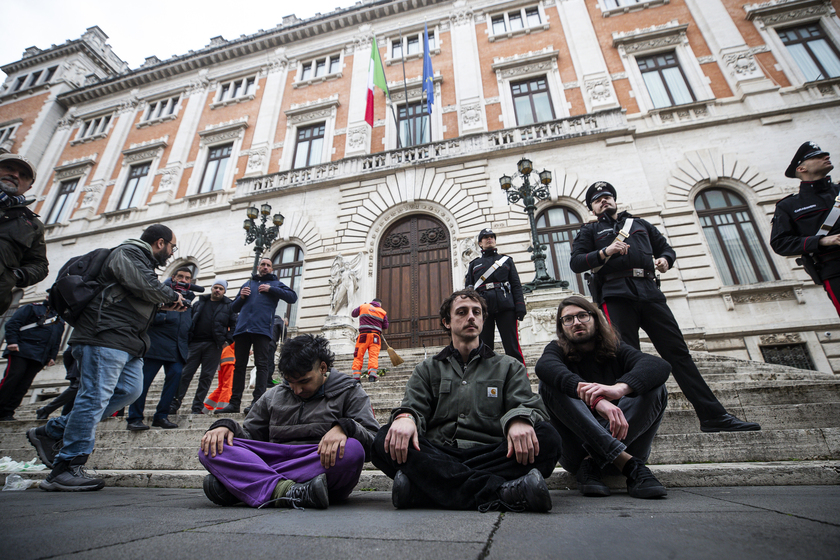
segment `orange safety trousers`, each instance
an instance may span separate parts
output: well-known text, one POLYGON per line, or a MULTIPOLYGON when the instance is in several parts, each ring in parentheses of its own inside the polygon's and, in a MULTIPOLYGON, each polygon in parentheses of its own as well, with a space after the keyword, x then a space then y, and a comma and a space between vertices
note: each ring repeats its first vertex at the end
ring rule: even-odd
POLYGON ((357 339, 352 367, 353 374, 361 373, 365 352, 368 352, 368 372, 378 370, 378 360, 381 347, 381 336, 377 333, 360 333, 357 339))
POLYGON ((235 362, 235 343, 232 343, 222 351, 221 359, 221 363, 218 374, 218 386, 205 400, 204 406, 211 411, 224 408, 228 405, 232 394, 232 385, 235 362))

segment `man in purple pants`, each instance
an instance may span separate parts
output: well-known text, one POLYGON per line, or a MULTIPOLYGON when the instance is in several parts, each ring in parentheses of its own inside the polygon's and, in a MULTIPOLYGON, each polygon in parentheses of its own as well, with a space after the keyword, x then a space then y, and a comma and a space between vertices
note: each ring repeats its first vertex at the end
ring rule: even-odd
POLYGON ((329 504, 346 499, 357 483, 379 426, 374 416, 369 397, 352 378, 332 368, 334 357, 325 338, 308 335, 301 335, 285 342, 278 365, 285 382, 267 391, 254 404, 242 426, 230 418, 217 420, 202 437, 199 459, 210 473, 205 478, 203 487, 208 499, 219 505, 233 505, 243 501, 250 506, 302 507, 327 508, 329 504))

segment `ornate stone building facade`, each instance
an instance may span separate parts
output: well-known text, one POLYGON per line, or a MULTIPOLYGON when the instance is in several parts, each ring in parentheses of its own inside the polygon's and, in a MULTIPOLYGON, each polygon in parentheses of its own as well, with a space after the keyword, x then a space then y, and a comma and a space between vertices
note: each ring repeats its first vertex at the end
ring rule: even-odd
MULTIPOLYGON (((206 47, 164 61, 150 56, 140 68, 130 69, 111 50, 101 29, 93 27, 79 39, 45 49, 29 48, 20 60, 1 67, 8 75, 0 95, 0 148, 21 153, 38 162, 37 209, 46 221, 51 277, 20 295, 23 301, 39 299, 64 260, 96 247, 113 246, 154 222, 168 223, 180 238, 176 263, 194 265, 199 284, 220 275, 236 286, 249 275, 254 256, 240 229, 247 207, 268 203, 286 216, 278 239, 268 251, 281 277, 301 295, 297 306, 280 309, 299 331, 326 331, 340 350, 349 346, 354 327, 347 310, 378 295, 392 318, 391 340, 398 346, 436 345, 441 341, 435 317, 441 296, 462 286, 466 265, 476 253, 475 234, 489 224, 526 281, 533 275, 528 221, 521 207, 508 204, 497 178, 512 173, 523 154, 553 174, 550 199, 538 204, 538 230, 549 247, 549 268, 575 291, 586 291, 582 279, 568 272, 568 250, 576 228, 590 217, 581 197, 593 180, 607 180, 618 188, 620 206, 660 227, 678 253, 677 266, 662 277, 662 288, 693 348, 744 358, 779 361, 793 354, 822 371, 840 371, 839 321, 820 288, 791 260, 772 254, 767 242, 775 202, 798 187, 782 173, 798 144, 809 139, 837 152, 840 105, 840 26, 836 2, 825 0, 773 0, 754 4, 738 0, 400 0, 368 2, 302 21, 290 15, 277 27, 233 40, 215 36, 206 47), (376 90, 373 127, 364 119, 372 45, 379 49, 391 95, 376 90), (431 115, 424 111, 422 80, 424 23, 429 26, 435 100, 431 115)), ((529 294, 530 313, 521 326, 523 340, 535 342, 551 338, 558 291, 529 294)))

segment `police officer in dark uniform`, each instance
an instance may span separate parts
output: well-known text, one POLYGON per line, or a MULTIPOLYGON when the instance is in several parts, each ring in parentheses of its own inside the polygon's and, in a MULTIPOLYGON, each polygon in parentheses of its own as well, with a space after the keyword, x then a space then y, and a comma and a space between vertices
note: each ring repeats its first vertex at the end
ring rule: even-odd
POLYGON ((498 328, 506 354, 524 363, 524 358, 519 344, 517 322, 522 320, 526 314, 526 307, 520 280, 514 262, 509 256, 499 254, 496 248, 496 235, 491 229, 482 229, 478 236, 478 244, 482 251, 482 256, 473 260, 469 265, 465 279, 465 286, 475 288, 487 302, 488 315, 485 319, 480 339, 492 349, 494 345, 495 331, 498 328), (501 263, 492 272, 488 273, 497 261, 501 263))
POLYGON ((840 185, 832 183, 828 173, 833 169, 828 152, 823 151, 814 142, 805 142, 800 146, 785 173, 787 177, 801 179, 799 192, 784 198, 777 203, 772 225, 770 245, 777 254, 785 256, 801 255, 797 262, 803 265, 815 283, 823 285, 834 307, 840 316, 840 219, 837 219, 839 210, 830 216, 832 208, 839 203, 840 185), (820 231, 825 224, 827 231, 820 231), (826 219, 833 223, 826 224, 826 219))
POLYGON ((664 273, 672 267, 677 256, 660 231, 644 219, 636 218, 627 212, 617 212, 615 187, 604 181, 599 181, 590 186, 586 194, 586 204, 598 218, 596 222, 583 225, 574 240, 570 265, 574 272, 581 273, 600 267, 592 280, 601 289, 592 291, 610 323, 617 329, 623 341, 639 350, 639 328, 644 329, 658 352, 671 366, 674 378, 695 409, 703 432, 761 430, 757 423, 745 422, 728 413, 705 382, 692 359, 677 322, 657 284, 656 271, 664 273), (620 232, 629 233, 625 238, 620 232))

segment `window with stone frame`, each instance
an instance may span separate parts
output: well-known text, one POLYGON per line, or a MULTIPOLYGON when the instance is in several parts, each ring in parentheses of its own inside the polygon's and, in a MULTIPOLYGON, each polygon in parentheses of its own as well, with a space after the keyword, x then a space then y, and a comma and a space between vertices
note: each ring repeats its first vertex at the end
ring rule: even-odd
POLYGON ((319 58, 303 63, 301 68, 300 81, 305 81, 338 73, 341 69, 341 56, 338 54, 328 56, 319 58))
POLYGON ((35 86, 38 82, 43 73, 43 70, 40 70, 32 73, 28 82, 28 87, 30 87, 35 86))
POLYGON ((399 105, 397 112, 399 127, 399 138, 401 147, 414 146, 431 142, 431 121, 429 113, 427 111, 427 104, 424 100, 412 103, 399 105))
POLYGON ((79 177, 60 182, 57 194, 46 220, 47 225, 59 223, 66 217, 66 214, 70 207, 70 201, 77 188, 79 181, 79 177))
POLYGON ((16 124, 3 127, 0 127, 0 145, 9 140, 14 134, 14 133, 20 124, 16 122, 16 124))
POLYGON ((570 267, 570 263, 573 241, 583 222, 576 212, 566 207, 556 206, 547 209, 539 214, 536 222, 539 241, 548 247, 545 264, 549 275, 556 279, 569 281, 570 288, 582 294, 589 295, 588 287, 582 275, 573 273, 570 267))
POLYGON ((837 48, 831 41, 817 21, 807 24, 784 28, 777 28, 776 31, 780 39, 804 75, 806 82, 838 77, 840 73, 840 54, 837 48))
POLYGON ((554 108, 549 93, 546 76, 542 76, 511 83, 511 90, 517 126, 524 126, 539 122, 544 122, 554 120, 555 116, 554 108))
POLYGON ((504 35, 510 33, 514 33, 518 31, 542 27, 543 23, 543 17, 540 13, 538 6, 531 6, 505 12, 501 14, 494 15, 490 17, 491 25, 491 34, 494 36, 504 35))
POLYGON ((50 82, 54 75, 57 70, 58 66, 52 66, 54 67, 49 67, 45 76, 44 75, 43 83, 47 83, 50 82))
POLYGON ((17 78, 12 87, 12 92, 16 92, 21 90, 27 79, 28 75, 24 75, 17 78))
MULTIPOLYGON (((302 286, 302 274, 304 263, 304 257, 303 250, 296 245, 288 245, 276 253, 272 259, 274 272, 278 279, 294 291, 299 294, 302 286)), ((274 314, 289 320, 289 326, 295 325, 298 306, 297 302, 291 305, 281 300, 278 304, 274 314)))
POLYGON ((807 347, 807 343, 798 343, 794 344, 764 345, 759 346, 763 358, 766 363, 781 365, 801 369, 816 371, 817 369, 814 364, 807 347))
POLYGON ((146 162, 130 166, 128 177, 116 210, 123 210, 131 208, 135 208, 142 204, 142 197, 145 192, 145 188, 151 164, 150 162, 146 162))
POLYGON ((106 135, 111 119, 111 114, 84 120, 77 136, 77 140, 93 138, 106 135))
POLYGON ((210 147, 208 150, 208 155, 198 193, 206 193, 223 189, 224 175, 232 153, 233 143, 210 147))
MULTIPOLYGON (((422 29, 415 33, 414 32, 392 38, 389 43, 386 41, 386 45, 391 45, 386 51, 386 58, 382 61, 387 65, 404 60, 409 60, 420 58, 424 55, 423 44, 424 31, 422 29)), ((437 27, 430 27, 428 31, 429 41, 429 50, 431 57, 439 53, 439 47, 435 31, 437 27)))
POLYGON ((298 127, 296 133, 295 152, 293 162, 293 169, 297 169, 316 165, 321 163, 324 142, 325 130, 325 123, 314 124, 314 125, 298 127))
POLYGON ((742 285, 779 280, 778 275, 762 237, 758 231, 746 201, 732 190, 711 187, 700 192, 695 200, 695 209, 716 266, 724 285, 742 285))
POLYGON ((642 57, 636 57, 636 61, 648 92, 655 108, 667 107, 694 102, 696 98, 687 81, 684 73, 679 64, 675 51, 671 51, 642 57))
POLYGON ((144 115, 142 122, 147 122, 164 119, 173 115, 177 106, 180 96, 176 96, 160 100, 150 103, 144 115))
POLYGON ((256 77, 239 78, 222 84, 218 92, 216 103, 223 103, 254 96, 256 89, 256 77))

